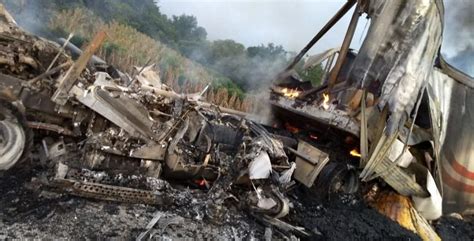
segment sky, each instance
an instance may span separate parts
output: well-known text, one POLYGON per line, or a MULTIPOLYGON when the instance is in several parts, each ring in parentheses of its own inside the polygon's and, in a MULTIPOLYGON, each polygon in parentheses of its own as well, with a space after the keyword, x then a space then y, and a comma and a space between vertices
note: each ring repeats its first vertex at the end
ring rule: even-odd
MULTIPOLYGON (((271 42, 282 46, 289 51, 299 52, 337 11, 347 1, 343 0, 218 0, 159 0, 158 4, 162 12, 168 15, 179 15, 184 14, 196 16, 198 23, 206 29, 210 40, 223 39, 233 39, 247 46, 254 46, 271 42)), ((343 38, 352 14, 352 9, 334 28, 315 45, 310 53, 318 53, 330 48, 339 47, 343 38)), ((366 18, 361 18, 351 47, 358 48, 362 42, 361 37, 367 22, 366 18)))
MULTIPOLYGON (((184 14, 196 16, 199 25, 207 30, 209 40, 226 39, 232 39, 243 44, 247 47, 270 43, 281 45, 288 51, 299 52, 337 11, 348 0, 158 0, 158 5, 163 13, 170 15, 179 15, 184 14)), ((444 0, 445 12, 445 21, 444 38, 441 52, 451 64, 474 77, 474 74, 474 47, 474 0, 444 0)), ((351 10, 309 51, 308 55, 320 53, 330 48, 340 47, 349 23, 353 10, 351 10)), ((361 17, 351 44, 351 48, 359 49, 369 25, 367 18, 361 17)))

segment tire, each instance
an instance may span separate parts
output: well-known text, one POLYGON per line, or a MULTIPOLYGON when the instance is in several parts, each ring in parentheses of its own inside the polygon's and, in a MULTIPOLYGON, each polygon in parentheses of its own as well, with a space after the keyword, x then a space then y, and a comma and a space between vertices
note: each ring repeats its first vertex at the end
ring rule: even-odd
POLYGON ((333 162, 329 162, 322 170, 311 189, 322 199, 329 200, 338 195, 343 194, 352 194, 357 192, 359 188, 359 179, 356 171, 350 168, 346 165, 341 163, 333 162))
POLYGON ((17 163, 26 161, 29 157, 29 153, 32 145, 32 132, 26 125, 26 120, 22 114, 18 110, 18 109, 8 102, 0 100, 0 170, 7 170, 11 168, 17 163))

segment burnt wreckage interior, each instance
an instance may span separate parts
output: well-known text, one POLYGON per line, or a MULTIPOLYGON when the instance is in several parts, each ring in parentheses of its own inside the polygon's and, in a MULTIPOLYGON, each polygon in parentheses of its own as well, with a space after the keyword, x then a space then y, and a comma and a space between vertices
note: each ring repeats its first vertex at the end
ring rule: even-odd
POLYGON ((424 1, 401 4, 398 8, 402 15, 412 20, 419 18, 422 24, 413 20, 410 25, 398 25, 391 1, 357 1, 349 0, 278 78, 279 82, 272 87, 269 102, 274 114, 266 123, 257 122, 253 115, 205 103, 201 97, 205 92, 190 94, 178 94, 161 82, 152 66, 140 68, 131 75, 121 72, 93 55, 107 36, 100 31, 76 60, 70 59, 68 39, 62 46, 29 34, 20 29, 6 11, 2 13, 0 29, 0 103, 1 107, 0 136, 0 169, 33 168, 40 170, 32 182, 47 190, 95 199, 166 206, 179 201, 180 186, 191 187, 208 195, 207 215, 219 220, 223 203, 231 199, 257 219, 286 233, 306 238, 315 232, 282 221, 294 206, 288 196, 290 190, 303 187, 317 198, 329 199, 342 194, 362 194, 376 208, 426 240, 439 239, 427 221, 439 218, 442 213, 438 162, 439 150, 432 124, 428 95, 420 78, 428 79, 440 44, 441 18, 438 1, 424 1), (324 62, 325 81, 319 88, 300 81, 291 69, 318 40, 354 5, 355 10, 341 48, 329 50, 306 60, 305 69, 324 62), (365 12, 372 19, 371 27, 361 50, 357 53, 349 48, 358 18, 365 12), (391 195, 396 195, 400 202, 407 202, 407 208, 412 214, 409 222, 401 222, 390 206, 382 204, 391 195), (393 36, 380 36, 380 30, 385 27, 393 28, 393 36), (413 37, 410 43, 403 42, 403 36, 396 36, 401 31, 413 37), (388 42, 397 46, 398 52, 384 49, 388 42), (400 62, 395 59, 400 52, 405 54, 400 62), (394 81, 401 81, 407 85, 397 85, 394 81), (408 73, 401 77, 399 72, 408 73))

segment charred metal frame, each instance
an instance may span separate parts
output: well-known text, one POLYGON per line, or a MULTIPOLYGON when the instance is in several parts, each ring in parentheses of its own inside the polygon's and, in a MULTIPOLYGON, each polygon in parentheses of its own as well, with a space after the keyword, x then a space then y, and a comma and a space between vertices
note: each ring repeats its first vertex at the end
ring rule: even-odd
POLYGON ((329 30, 356 4, 357 0, 348 0, 341 8, 322 28, 313 38, 299 53, 284 71, 288 71, 294 68, 294 67, 303 57, 329 30))
POLYGON ((349 26, 344 39, 334 68, 330 75, 328 85, 328 89, 327 91, 329 94, 336 83, 336 81, 343 64, 349 49, 349 47, 355 32, 360 15, 359 8, 359 3, 354 10, 349 26))

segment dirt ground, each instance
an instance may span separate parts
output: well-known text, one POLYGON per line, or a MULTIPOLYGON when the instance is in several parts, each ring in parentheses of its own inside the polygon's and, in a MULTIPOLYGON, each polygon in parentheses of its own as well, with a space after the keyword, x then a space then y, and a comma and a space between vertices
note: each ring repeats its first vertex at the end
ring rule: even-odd
POLYGON ((456 218, 450 217, 443 217, 435 223, 435 229, 442 239, 446 241, 470 241, 474 240, 474 221, 473 217, 462 220, 456 218))
MULTIPOLYGON (((0 201, 0 239, 30 238, 41 239, 98 239, 111 238, 136 239, 156 214, 161 217, 146 237, 161 240, 193 238, 194 239, 219 239, 260 240, 265 238, 265 226, 240 209, 237 205, 227 204, 224 213, 218 221, 209 219, 205 209, 199 203, 206 195, 185 195, 179 203, 166 208, 134 204, 124 204, 91 200, 38 190, 30 181, 33 174, 13 171, 2 175, 0 179, 1 194, 0 201)), ((311 240, 420 240, 417 236, 370 208, 361 200, 353 196, 342 196, 328 203, 322 203, 311 197, 310 193, 300 188, 289 194, 293 207, 290 215, 283 220, 312 232, 311 240)), ((444 240, 474 240, 474 222, 466 222, 451 218, 444 218, 436 223, 436 228, 444 240)), ((272 239, 288 239, 288 236, 282 234, 276 229, 272 229, 272 239)))

